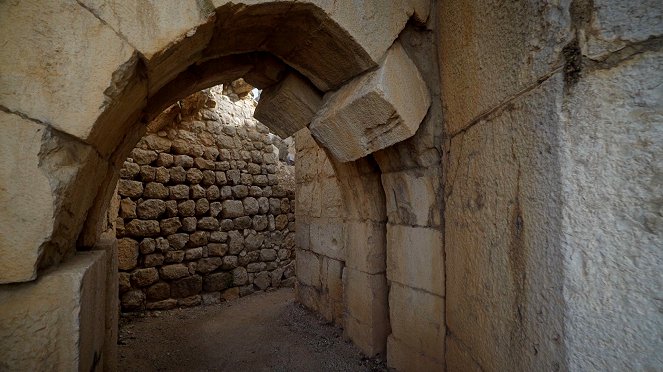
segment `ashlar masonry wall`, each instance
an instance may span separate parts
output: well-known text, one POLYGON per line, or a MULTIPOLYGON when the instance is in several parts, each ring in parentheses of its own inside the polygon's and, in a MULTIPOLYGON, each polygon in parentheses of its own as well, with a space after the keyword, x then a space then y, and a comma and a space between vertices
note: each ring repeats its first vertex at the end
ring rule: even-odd
POLYGON ((252 117, 255 102, 249 98, 234 101, 214 90, 197 93, 169 109, 149 127, 154 131, 142 138, 123 166, 117 192, 120 198, 117 231, 119 258, 119 289, 123 311, 163 309, 229 300, 272 287, 293 286, 295 278, 294 245, 294 167, 280 163, 274 141, 282 141, 252 117))

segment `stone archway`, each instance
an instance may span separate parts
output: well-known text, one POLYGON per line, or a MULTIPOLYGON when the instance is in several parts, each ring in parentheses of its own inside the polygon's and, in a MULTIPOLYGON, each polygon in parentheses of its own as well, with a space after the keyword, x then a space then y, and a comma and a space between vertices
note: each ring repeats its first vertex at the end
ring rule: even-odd
MULTIPOLYGON (((336 169, 349 168, 345 194, 357 196, 353 177, 365 171, 363 162, 349 163, 413 136, 427 113, 432 98, 418 68, 397 39, 412 15, 421 20, 427 18, 428 2, 406 0, 387 8, 379 1, 368 0, 350 8, 324 2, 259 1, 236 4, 224 1, 200 2, 194 0, 157 6, 138 5, 132 9, 118 3, 70 2, 62 4, 2 3, 0 25, 17 37, 8 38, 0 66, 2 78, 0 92, 0 122, 5 134, 2 154, 13 166, 1 168, 3 179, 22 180, 2 186, 3 231, 0 249, 0 284, 35 281, 45 273, 71 268, 80 284, 73 283, 71 304, 82 313, 70 323, 50 327, 64 333, 78 328, 67 347, 85 343, 86 350, 67 349, 70 356, 81 354, 80 359, 59 355, 61 366, 92 366, 102 358, 94 345, 103 344, 96 327, 100 322, 83 313, 83 307, 103 308, 103 299, 94 293, 103 285, 111 258, 76 252, 99 246, 100 227, 121 163, 145 131, 145 124, 169 104, 191 92, 240 77, 265 90, 258 116, 266 124, 287 123, 273 130, 291 134, 308 125, 314 138, 337 160, 336 169), (26 62, 16 65, 5 59, 11 56, 26 62), (5 222, 18 219, 20 226, 5 222)), ((381 297, 376 300, 382 329, 374 330, 373 318, 359 319, 357 335, 377 334, 359 343, 369 353, 384 351, 386 296, 387 287, 383 267, 370 274, 379 276, 381 297)), ((347 231, 359 229, 366 223, 361 210, 351 222, 347 231)), ((38 293, 26 282, 23 300, 28 301, 38 293)), ((31 356, 31 360, 50 364, 48 355, 31 356)), ((370 187, 381 187, 372 170, 370 187)), ((48 311, 67 309, 55 302, 48 311)), ((13 314, 12 323, 21 324, 21 315, 13 314)), ((379 197, 373 201, 383 210, 385 202, 379 197)), ((379 213, 373 222, 382 223, 385 219, 379 213)), ((22 338, 32 333, 25 329, 22 338)))

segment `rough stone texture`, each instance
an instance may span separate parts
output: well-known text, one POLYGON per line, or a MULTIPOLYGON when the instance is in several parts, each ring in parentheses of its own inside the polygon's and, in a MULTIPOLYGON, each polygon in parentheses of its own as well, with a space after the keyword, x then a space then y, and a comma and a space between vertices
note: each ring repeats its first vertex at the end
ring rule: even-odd
POLYGON ((295 74, 288 74, 279 84, 264 90, 261 94, 259 103, 256 108, 255 117, 268 127, 275 133, 283 138, 291 136, 301 129, 307 127, 322 104, 322 98, 319 92, 305 79, 295 74))
POLYGON ((272 280, 272 272, 281 272, 294 260, 294 215, 290 208, 295 206, 291 167, 272 162, 273 143, 280 143, 281 139, 268 132, 267 128, 251 117, 255 105, 250 97, 234 102, 214 89, 196 94, 180 102, 181 117, 168 123, 159 117, 159 130, 142 138, 123 166, 119 206, 125 206, 120 216, 124 230, 118 230, 120 271, 131 279, 122 276, 122 311, 133 311, 168 308, 174 306, 194 306, 221 298, 219 291, 242 285, 241 295, 282 285, 280 280, 272 280), (255 187, 254 194, 278 195, 279 199, 263 197, 268 207, 261 209, 259 200, 248 194, 255 187), (253 176, 275 176, 274 182, 258 186, 253 185, 253 176), (222 201, 209 201, 219 199, 219 186, 225 187, 229 180, 233 185, 222 201), (232 270, 243 270, 234 284, 232 270), (169 242, 164 249, 157 249, 157 241, 169 242), (156 181, 157 171, 167 176, 160 182, 156 181), (169 155, 174 161, 158 163, 169 155), (138 162, 142 164, 138 173, 133 170, 138 162), (286 252, 280 256, 276 253, 282 250, 286 252))
POLYGON ((1 34, 14 36, 3 39, 5 51, 0 58, 0 103, 12 112, 19 112, 42 123, 47 123, 58 130, 97 146, 103 154, 108 154, 128 131, 123 122, 133 115, 138 105, 144 102, 146 95, 146 82, 133 76, 138 60, 134 48, 90 12, 74 1, 45 4, 37 1, 26 1, 19 3, 3 3, 0 7, 1 34), (120 95, 130 99, 118 103, 120 95), (16 59, 24 60, 19 64, 15 63, 16 59), (114 125, 117 130, 107 130, 114 125), (80 63, 70 63, 75 59, 80 63))
MULTIPOLYGON (((139 265, 150 255, 163 255, 164 264, 184 263, 176 292, 187 298, 169 299, 171 282, 161 281, 141 289, 131 288, 131 272, 120 273, 124 309, 163 309, 231 298, 254 292, 256 276, 263 287, 270 262, 258 262, 263 249, 274 249, 285 265, 271 269, 272 283, 295 283, 293 255, 279 253, 296 244, 319 262, 319 287, 297 283, 298 300, 337 324, 344 324, 348 335, 370 354, 386 342, 389 365, 402 370, 439 370, 442 356, 447 370, 646 370, 660 367, 660 232, 661 74, 661 1, 437 1, 434 13, 426 0, 357 0, 349 6, 339 1, 171 1, 128 4, 119 1, 39 2, 30 0, 0 2, 0 123, 2 127, 0 178, 0 291, 14 297, 0 304, 19 315, 2 317, 0 361, 2 370, 91 369, 96 353, 75 348, 97 347, 83 328, 70 327, 78 310, 71 302, 104 303, 103 297, 87 302, 86 290, 84 275, 61 281, 67 289, 32 293, 28 299, 19 298, 77 262, 76 248, 92 248, 106 228, 141 239, 162 229, 157 219, 141 219, 136 223, 105 220, 106 210, 116 208, 111 197, 118 179, 155 183, 142 189, 124 181, 120 189, 136 207, 146 199, 164 199, 164 187, 193 180, 200 188, 178 189, 182 201, 204 195, 211 202, 250 196, 258 199, 258 214, 220 220, 220 229, 231 238, 214 236, 215 252, 227 252, 255 272, 237 275, 243 285, 204 295, 193 293, 206 283, 195 276, 198 261, 210 252, 211 233, 194 235, 199 217, 220 217, 223 208, 183 204, 182 215, 174 198, 158 219, 188 217, 185 231, 139 246, 139 265), (166 130, 141 143, 133 158, 117 171, 145 131, 143 113, 149 120, 188 93, 242 76, 266 89, 294 70, 331 97, 346 89, 346 82, 373 75, 396 38, 425 80, 432 105, 413 136, 347 164, 338 164, 307 138, 298 149, 297 203, 284 202, 275 175, 279 145, 269 136, 253 139, 254 150, 243 151, 236 124, 249 118, 245 115, 221 115, 209 108, 193 121, 191 133, 215 132, 194 145, 166 130), (412 275, 413 261, 439 247, 430 240, 410 257, 404 245, 424 239, 411 233, 442 229, 446 284, 426 261, 420 274, 412 275), (442 352, 429 327, 415 336, 404 331, 426 323, 441 324, 440 312, 404 313, 400 299, 423 294, 410 300, 432 310, 443 299, 447 338, 442 352), (364 308, 391 314, 392 336, 380 317, 362 316, 364 308), (369 289, 392 287, 392 309, 369 289), (245 241, 254 246, 259 232, 270 245, 245 252, 245 241), (23 304, 48 304, 44 314, 31 315, 40 308, 23 304), (445 299, 426 291, 445 288, 445 299), (407 295, 396 295, 400 281, 407 295), (287 225, 286 235, 272 230, 287 225)), ((392 110, 375 107, 355 108, 354 129, 383 120, 392 110)), ((329 133, 327 141, 354 143, 367 135, 350 131, 329 133)), ((169 107, 161 122, 171 122, 191 109, 186 104, 169 107)), ((423 103, 409 89, 398 90, 411 109, 423 103)), ((137 210, 125 201, 122 218, 137 219, 137 210)), ((84 310, 79 313, 95 318, 103 309, 84 310)), ((93 329, 98 338, 113 327, 93 329)), ((237 268, 231 258, 224 273, 237 268)), ((112 353, 101 353, 104 366, 112 353)))
POLYGON ((442 100, 445 106, 445 126, 450 135, 455 134, 478 120, 482 115, 490 112, 515 95, 536 85, 538 80, 560 67, 560 54, 565 45, 571 41, 570 1, 555 4, 537 0, 532 2, 503 4, 498 1, 473 0, 464 2, 438 2, 438 24, 440 37, 438 46, 442 89, 442 100), (469 24, 481 27, 465 27, 469 24))
POLYGON ((325 96, 323 106, 311 123, 310 128, 312 135, 337 159, 343 162, 357 159, 406 139, 414 135, 428 110, 431 98, 428 89, 417 68, 399 43, 395 43, 389 50, 379 69, 367 73, 350 82, 337 91, 325 96))
POLYGON ((387 224, 387 276, 390 281, 429 292, 444 297, 444 278, 445 274, 442 232, 431 228, 422 228, 387 224))
MULTIPOLYGON (((659 351, 663 348, 660 293, 662 288, 663 246, 662 182, 663 166, 660 160, 663 153, 663 51, 660 47, 655 51, 642 53, 615 67, 588 72, 568 95, 563 125, 563 143, 567 144, 561 156, 564 179, 561 187, 565 201, 563 210, 564 298, 567 308, 565 320, 565 339, 570 369, 577 370, 591 369, 654 370, 663 365, 663 357, 659 351)), ((639 28, 625 33, 630 37, 634 31, 648 33, 647 29, 639 28)), ((653 12, 660 11, 660 4, 650 4, 653 12)), ((600 9, 599 17, 606 17, 600 9)))
POLYGON ((559 163, 557 139, 563 82, 562 74, 557 74, 538 88, 512 102, 510 110, 501 112, 451 139, 445 211, 446 287, 446 311, 448 331, 466 347, 483 369, 517 368, 522 369, 565 369, 562 338, 564 333, 561 285, 563 280, 561 251, 559 237, 561 225, 559 163), (526 345, 536 344, 536 350, 526 345))
POLYGON ((416 351, 399 356, 388 354, 388 358, 397 358, 398 362, 389 362, 391 366, 404 370, 415 370, 414 366, 418 364, 417 359, 423 358, 436 365, 436 370, 444 370, 444 349, 445 343, 444 302, 443 298, 426 292, 396 283, 392 281, 389 292, 389 315, 392 333, 389 337, 401 345, 391 347, 392 351, 398 352, 402 350, 402 344, 408 349, 416 351))
POLYGON ((80 189, 82 179, 100 177, 95 167, 105 167, 91 148, 62 136, 43 126, 22 118, 18 115, 0 112, 0 126, 5 137, 12 140, 3 142, 0 151, 3 160, 0 164, 0 204, 2 211, 0 217, 0 283, 24 282, 35 278, 40 264, 44 267, 59 261, 62 256, 70 252, 71 248, 66 242, 73 240, 78 233, 83 221, 82 210, 89 207, 96 191, 80 189), (68 200, 78 187, 77 201, 68 200), (52 187, 58 188, 60 193, 51 194, 52 187), (71 213, 71 217, 61 216, 64 211, 71 213))
POLYGON ((107 309, 107 285, 108 261, 104 251, 80 252, 55 270, 40 276, 38 280, 9 287, 0 287, 0 370, 91 370, 98 361, 98 356, 104 350, 104 344, 107 340, 106 312, 115 312, 114 308, 107 309), (26 316, 31 322, 25 322, 26 316))

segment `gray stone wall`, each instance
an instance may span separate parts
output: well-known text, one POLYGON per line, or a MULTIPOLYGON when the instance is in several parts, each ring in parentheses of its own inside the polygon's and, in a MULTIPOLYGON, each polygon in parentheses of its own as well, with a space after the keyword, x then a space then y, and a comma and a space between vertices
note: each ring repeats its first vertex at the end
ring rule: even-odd
POLYGON ((213 91, 195 95, 170 109, 150 127, 156 131, 145 136, 124 163, 117 190, 121 199, 117 223, 119 282, 122 311, 163 309, 229 300, 271 287, 290 286, 294 285, 294 184, 292 167, 280 163, 273 143, 276 138, 269 133, 267 128, 252 118, 254 104, 251 99, 234 101, 213 91))

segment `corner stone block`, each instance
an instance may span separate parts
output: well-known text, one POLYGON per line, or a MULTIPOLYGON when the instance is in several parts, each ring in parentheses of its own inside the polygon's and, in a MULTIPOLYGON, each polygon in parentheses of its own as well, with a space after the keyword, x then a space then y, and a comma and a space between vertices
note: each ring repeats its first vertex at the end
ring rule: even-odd
POLYGON ((384 352, 386 345, 386 340, 390 330, 388 311, 388 285, 384 274, 368 274, 345 267, 345 299, 346 311, 345 330, 352 341, 367 355, 372 356, 384 352))
POLYGON ((77 254, 61 265, 55 270, 41 276, 33 282, 0 287, 0 370, 21 371, 40 371, 47 370, 74 371, 78 370, 85 371, 93 370, 95 363, 105 363, 96 359, 105 348, 104 344, 106 336, 106 313, 117 309, 105 309, 106 299, 106 280, 107 262, 106 253, 101 251, 90 251, 77 254))
POLYGON ((428 110, 431 100, 427 87, 416 67, 399 43, 394 43, 377 70, 369 72, 351 81, 337 91, 326 95, 323 106, 310 125, 311 134, 339 161, 344 162, 355 160, 404 140, 414 135, 428 110))
POLYGON ((322 104, 322 99, 321 95, 314 86, 305 79, 294 73, 291 73, 278 84, 265 89, 262 93, 258 104, 254 113, 254 117, 282 138, 286 138, 292 135, 301 129, 307 127, 322 104))
POLYGON ((11 114, 0 112, 0 130, 3 134, 0 143, 0 203, 0 283, 12 283, 33 280, 36 276, 39 263, 47 264, 59 261, 60 257, 73 250, 73 241, 83 223, 85 213, 92 203, 97 191, 96 185, 102 178, 98 171, 106 169, 92 148, 61 135, 47 127, 11 114))
POLYGON ((444 262, 442 232, 434 229, 387 224, 387 276, 389 280, 411 287, 424 290, 439 296, 444 296, 444 262))

